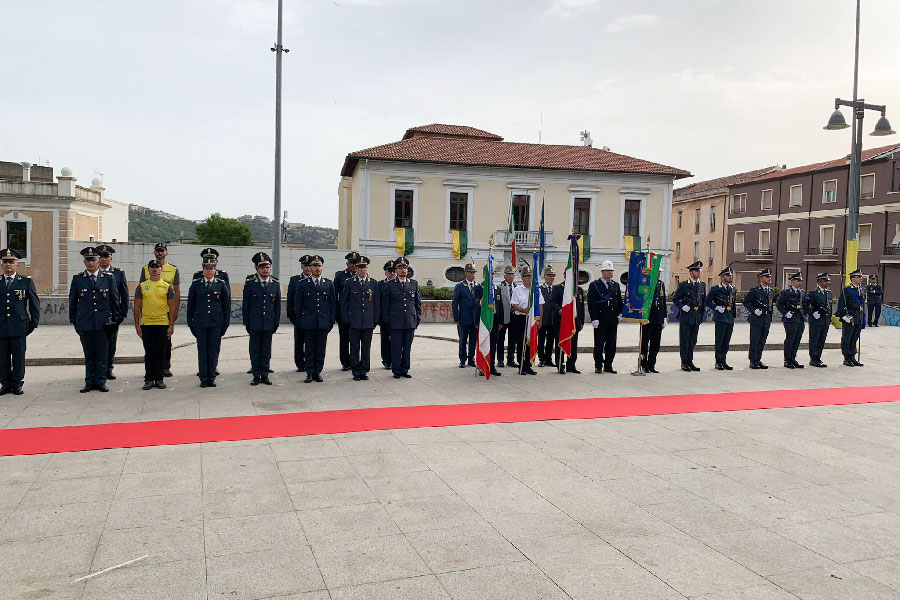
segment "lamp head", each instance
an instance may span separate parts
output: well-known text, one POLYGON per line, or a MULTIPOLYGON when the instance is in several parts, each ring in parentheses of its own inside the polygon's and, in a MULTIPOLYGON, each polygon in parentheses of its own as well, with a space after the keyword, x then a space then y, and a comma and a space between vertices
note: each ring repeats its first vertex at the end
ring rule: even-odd
POLYGON ((845 129, 849 127, 843 115, 839 109, 835 109, 831 115, 827 124, 823 129, 828 130, 838 130, 845 129))
POLYGON ((881 136, 892 135, 896 133, 892 128, 886 116, 882 115, 879 120, 878 120, 872 133, 869 134, 872 136, 881 136))

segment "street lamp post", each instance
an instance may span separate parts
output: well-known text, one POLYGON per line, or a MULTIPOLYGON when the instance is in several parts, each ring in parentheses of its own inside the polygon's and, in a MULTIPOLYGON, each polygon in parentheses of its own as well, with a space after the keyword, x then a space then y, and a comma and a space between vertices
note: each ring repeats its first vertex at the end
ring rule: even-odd
POLYGON ((276 277, 280 277, 280 252, 282 239, 281 212, 281 107, 282 85, 282 54, 290 51, 282 46, 282 0, 278 0, 277 9, 277 35, 275 44, 270 50, 276 54, 276 88, 275 111, 275 138, 274 193, 273 238, 272 261, 272 272, 276 277))

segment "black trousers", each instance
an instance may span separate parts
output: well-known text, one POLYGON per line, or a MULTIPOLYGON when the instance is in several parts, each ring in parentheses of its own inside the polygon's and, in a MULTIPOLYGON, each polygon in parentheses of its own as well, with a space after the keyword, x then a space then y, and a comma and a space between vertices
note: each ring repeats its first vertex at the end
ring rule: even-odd
POLYGON ((117 345, 117 337, 120 324, 114 323, 105 326, 104 329, 107 336, 108 343, 107 358, 107 373, 112 374, 113 366, 117 345))
POLYGON ((643 365, 649 367, 655 367, 656 362, 661 343, 661 337, 663 329, 663 324, 648 323, 642 325, 641 336, 641 349, 640 351, 643 365))
POLYGON ((784 345, 784 359, 787 361, 795 361, 805 328, 805 322, 794 323, 792 322, 783 323, 786 335, 784 345))
POLYGON ((750 328, 750 336, 749 359, 752 362, 761 361, 762 356, 770 328, 770 322, 763 326, 756 326, 751 323, 750 328))
POLYGON ((509 338, 507 349, 507 363, 513 362, 514 357, 517 363, 521 363, 523 356, 524 337, 526 322, 526 315, 512 314, 510 318, 509 330, 508 334, 509 338))
POLYGON ((540 328, 538 334, 538 354, 539 360, 545 363, 551 363, 555 355, 558 344, 559 330, 559 324, 552 324, 540 328))
POLYGON ((221 327, 200 327, 193 330, 195 336, 197 341, 198 355, 199 375, 200 381, 211 381, 215 379, 221 344, 221 327))
POLYGON ((88 386, 105 384, 107 372, 107 358, 108 346, 105 332, 102 330, 80 331, 79 334, 85 360, 85 382, 88 386))
POLYGON ((171 370, 171 365, 172 343, 170 339, 166 343, 164 355, 164 370, 171 370))
POLYGON ((690 324, 679 320, 679 345, 680 357, 682 362, 693 362, 694 350, 697 343, 699 329, 699 324, 690 324))
POLYGON ((249 335, 249 350, 251 365, 251 374, 255 377, 259 377, 268 376, 271 357, 271 351, 273 331, 251 331, 249 335))
POLYGON ((296 369, 300 371, 305 371, 305 361, 304 346, 305 344, 304 331, 300 326, 295 324, 293 329, 294 341, 294 360, 296 369))
MULTIPOLYGON (((576 331, 571 340, 571 344, 572 354, 566 356, 565 369, 569 371, 575 370, 578 353, 578 332, 576 331)), ((562 351, 557 344, 555 351, 556 364, 559 366, 562 354, 562 351)))
POLYGON ((882 305, 880 304, 869 304, 867 309, 868 321, 868 325, 872 326, 877 324, 880 319, 882 309, 882 305))
POLYGON ((612 322, 605 322, 601 320, 597 328, 593 330, 594 342, 593 354, 595 369, 610 368, 611 370, 616 351, 616 345, 618 321, 612 322))
POLYGON ((730 347, 730 343, 734 328, 734 324, 725 322, 715 321, 715 358, 717 362, 726 362, 727 357, 730 347))
POLYGON ((0 383, 2 387, 11 389, 19 387, 23 384, 25 368, 26 336, 5 337, 0 337, 0 383))
POLYGON ((841 346, 842 355, 846 358, 855 357, 857 353, 857 344, 859 340, 861 331, 861 324, 857 323, 851 324, 844 322, 842 327, 841 346))
POLYGON ((350 332, 349 324, 339 322, 337 323, 339 332, 339 354, 342 367, 350 367, 352 363, 350 352, 350 332))
POLYGON ((820 325, 813 323, 810 324, 809 346, 809 355, 812 360, 820 360, 825 346, 827 335, 830 324, 827 320, 824 324, 820 325))
MULTIPOLYGON (((311 375, 320 374, 324 367, 324 363, 326 352, 327 338, 329 329, 304 329, 304 346, 305 368, 307 375, 311 375)), ((348 354, 349 352, 349 327, 348 329, 348 354)))
POLYGON ((507 338, 510 333, 510 324, 503 325, 501 329, 498 323, 495 322, 492 341, 494 345, 492 355, 497 363, 502 366, 506 362, 512 362, 512 355, 514 350, 514 346, 512 338, 509 339, 509 344, 507 344, 507 338), (508 348, 509 354, 506 354, 508 348))
POLYGON ((393 373, 402 375, 408 373, 410 369, 410 355, 412 342, 414 337, 415 329, 393 329, 391 332, 391 347, 392 352, 391 363, 393 373))
POLYGON ((145 368, 145 382, 154 381, 162 381, 165 368, 166 345, 168 341, 167 334, 168 325, 141 325, 142 338, 142 342, 145 354, 144 360, 145 368))
POLYGON ((391 355, 392 351, 391 346, 391 330, 389 326, 385 325, 380 325, 380 336, 381 356, 382 364, 386 367, 390 367, 392 358, 391 355))
POLYGON ((476 345, 477 345, 478 325, 467 325, 461 324, 457 326, 459 342, 458 349, 459 360, 461 363, 470 362, 474 363, 476 345))
POLYGON ((352 373, 356 376, 367 374, 370 369, 370 360, 371 342, 373 334, 373 329, 363 329, 349 328, 349 335, 350 340, 349 347, 352 373))

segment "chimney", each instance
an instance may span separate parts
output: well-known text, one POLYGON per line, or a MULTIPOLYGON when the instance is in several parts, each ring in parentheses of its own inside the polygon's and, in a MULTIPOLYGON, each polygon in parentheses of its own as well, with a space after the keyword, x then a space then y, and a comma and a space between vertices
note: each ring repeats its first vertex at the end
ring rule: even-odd
POLYGON ((21 163, 22 169, 22 178, 23 182, 29 182, 31 181, 30 177, 30 173, 31 163, 25 162, 21 163))

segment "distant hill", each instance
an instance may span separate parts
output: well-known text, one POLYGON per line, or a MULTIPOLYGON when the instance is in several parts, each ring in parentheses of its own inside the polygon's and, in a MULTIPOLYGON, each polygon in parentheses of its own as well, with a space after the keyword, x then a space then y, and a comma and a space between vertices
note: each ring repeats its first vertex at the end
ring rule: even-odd
MULTIPOLYGON (((196 238, 195 225, 202 222, 189 220, 175 215, 133 204, 129 208, 129 239, 136 242, 176 241, 181 238, 196 238)), ((337 229, 288 222, 286 226, 287 234, 286 242, 301 243, 313 248, 336 248, 337 229)), ((256 215, 244 215, 236 218, 249 227, 254 242, 268 242, 272 240, 273 234, 272 219, 256 215)))

